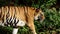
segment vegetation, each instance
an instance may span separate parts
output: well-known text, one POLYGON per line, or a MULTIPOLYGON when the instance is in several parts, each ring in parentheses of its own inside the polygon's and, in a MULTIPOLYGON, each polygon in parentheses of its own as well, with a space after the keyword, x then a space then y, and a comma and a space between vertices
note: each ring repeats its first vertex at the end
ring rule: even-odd
MULTIPOLYGON (((60 34, 60 7, 59 9, 57 2, 60 0, 0 0, 0 6, 10 5, 21 6, 32 6, 38 8, 40 7, 43 11, 45 16, 45 20, 43 22, 33 21, 35 22, 36 32, 39 34, 60 34)), ((25 27, 20 27, 19 30, 18 34, 31 34, 31 32, 27 26, 23 26, 25 27)), ((6 32, 6 34, 11 34, 12 30, 12 27, 0 27, 0 33, 3 34, 1 33, 5 34, 2 32, 6 32)))

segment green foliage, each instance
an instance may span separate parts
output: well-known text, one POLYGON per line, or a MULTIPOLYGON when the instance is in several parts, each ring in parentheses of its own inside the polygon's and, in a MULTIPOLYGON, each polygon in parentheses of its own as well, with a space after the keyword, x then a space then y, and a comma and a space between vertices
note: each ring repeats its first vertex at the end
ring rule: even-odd
MULTIPOLYGON (((36 28, 36 32, 39 34, 49 34, 50 33, 51 34, 52 32, 56 33, 55 32, 58 34, 60 34, 57 32, 60 32, 60 7, 58 11, 57 11, 55 7, 54 7, 50 9, 49 9, 52 5, 56 4, 56 0, 14 0, 14 2, 11 0, 10 1, 8 0, 7 1, 5 0, 6 1, 0 0, 0 6, 8 5, 8 3, 13 2, 11 3, 17 6, 17 5, 21 6, 20 5, 32 6, 37 8, 40 7, 43 11, 45 16, 45 20, 43 22, 33 21, 36 23, 34 23, 36 28)), ((31 34, 31 32, 27 26, 23 26, 25 27, 20 27, 18 33, 19 34, 31 34)), ((6 27, 6 30, 4 26, 3 29, 1 26, 0 31, 1 32, 3 32, 5 30, 6 32, 7 30, 9 34, 10 33, 12 32, 12 28, 10 27, 6 27), (3 30, 3 31, 2 31, 2 30, 3 30)))

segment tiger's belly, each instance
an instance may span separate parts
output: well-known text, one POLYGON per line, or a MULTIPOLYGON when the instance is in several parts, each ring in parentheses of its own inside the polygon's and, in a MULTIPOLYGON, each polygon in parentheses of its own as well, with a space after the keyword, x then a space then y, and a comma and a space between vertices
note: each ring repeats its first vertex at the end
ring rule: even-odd
POLYGON ((26 22, 20 19, 12 18, 8 19, 10 18, 7 18, 6 21, 2 22, 3 21, 0 21, 0 25, 3 26, 7 26, 12 27, 10 26, 14 27, 17 27, 22 26, 20 27, 25 26, 26 22))
POLYGON ((0 18, 0 25, 7 26, 14 26, 12 27, 24 26, 26 22, 26 18, 25 14, 24 7, 19 7, 13 6, 7 7, 9 6, 4 6, 6 7, 1 7, 0 10, 0 15, 1 13, 0 18))

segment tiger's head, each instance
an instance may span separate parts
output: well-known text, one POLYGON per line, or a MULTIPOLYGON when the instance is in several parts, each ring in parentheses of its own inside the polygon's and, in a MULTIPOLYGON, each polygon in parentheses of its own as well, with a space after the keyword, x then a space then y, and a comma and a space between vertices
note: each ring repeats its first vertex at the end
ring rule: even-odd
POLYGON ((37 8, 35 11, 34 17, 35 15, 34 19, 39 21, 42 22, 45 18, 44 14, 41 9, 37 8))

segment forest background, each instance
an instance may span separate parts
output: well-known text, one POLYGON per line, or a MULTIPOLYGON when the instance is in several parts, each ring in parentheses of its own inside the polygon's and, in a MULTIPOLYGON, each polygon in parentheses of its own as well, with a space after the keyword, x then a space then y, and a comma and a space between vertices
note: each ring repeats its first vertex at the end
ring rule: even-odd
MULTIPOLYGON (((36 28, 36 32, 39 34, 60 34, 60 0, 0 0, 0 7, 8 5, 7 6, 13 5, 11 6, 31 6, 37 8, 39 8, 40 7, 44 13, 45 17, 45 20, 43 22, 33 21, 36 23, 34 23, 36 28)), ((12 31, 12 27, 4 27, 0 26, 0 34, 7 34, 11 34, 12 31), (3 32, 4 32, 5 33, 3 33, 3 32)), ((19 28, 18 34, 31 34, 31 32, 27 26, 26 26, 19 28)))

